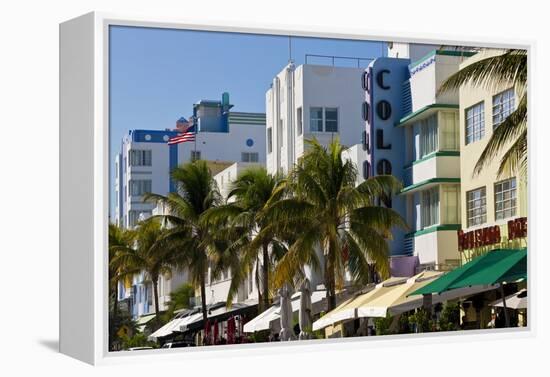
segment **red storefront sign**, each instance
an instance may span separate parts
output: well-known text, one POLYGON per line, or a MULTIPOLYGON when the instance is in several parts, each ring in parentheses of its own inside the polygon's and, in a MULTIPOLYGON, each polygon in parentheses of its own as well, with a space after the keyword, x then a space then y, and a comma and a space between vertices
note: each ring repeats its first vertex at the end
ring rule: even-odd
MULTIPOLYGON (((500 226, 495 225, 467 232, 460 230, 457 232, 458 238, 458 247, 459 251, 496 244, 501 242, 501 235, 500 226)), ((508 240, 513 240, 519 238, 523 238, 527 236, 527 218, 523 217, 508 221, 508 240)))

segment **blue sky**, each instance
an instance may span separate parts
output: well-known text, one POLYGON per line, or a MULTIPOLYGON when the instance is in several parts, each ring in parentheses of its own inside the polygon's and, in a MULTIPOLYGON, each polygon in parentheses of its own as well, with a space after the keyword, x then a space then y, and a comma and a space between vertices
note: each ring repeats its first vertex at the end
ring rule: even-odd
MULTIPOLYGON (((192 104, 202 99, 219 100, 223 91, 230 92, 230 102, 235 105, 233 111, 265 112, 265 94, 275 74, 281 71, 289 59, 289 37, 264 35, 130 27, 111 27, 110 36, 110 148, 111 182, 114 182, 114 153, 119 152, 122 136, 132 129, 158 129, 173 128, 177 119, 181 116, 188 117, 192 112, 192 104)), ((292 57, 297 65, 305 63, 305 54, 375 58, 385 54, 385 45, 379 42, 291 37, 292 57)), ((337 59, 335 64, 341 66, 355 66, 357 61, 337 59)), ((330 59, 308 58, 310 64, 331 64, 330 59)), ((111 183, 110 208, 113 213, 114 188, 111 183)), ((366 66, 369 61, 361 61, 362 66, 366 66)))

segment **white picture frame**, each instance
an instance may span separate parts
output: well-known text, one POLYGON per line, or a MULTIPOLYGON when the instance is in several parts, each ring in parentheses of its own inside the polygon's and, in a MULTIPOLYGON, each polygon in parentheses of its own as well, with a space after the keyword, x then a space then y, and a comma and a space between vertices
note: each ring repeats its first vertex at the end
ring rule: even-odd
MULTIPOLYGON (((90 364, 109 364, 151 359, 180 360, 184 358, 204 358, 251 354, 258 355, 276 352, 291 353, 298 347, 305 351, 329 346, 343 348, 358 342, 367 347, 386 345, 397 346, 411 340, 410 336, 399 335, 377 338, 355 338, 270 344, 209 347, 182 350, 146 351, 135 353, 107 351, 107 238, 109 187, 109 151, 108 144, 109 102, 108 63, 109 45, 108 30, 111 25, 282 35, 387 41, 387 40, 422 43, 437 43, 480 46, 498 48, 523 48, 531 56, 534 46, 532 41, 472 39, 468 40, 450 39, 437 40, 420 34, 388 34, 381 32, 366 33, 358 30, 329 30, 272 25, 239 24, 227 22, 212 24, 166 18, 151 18, 92 12, 60 24, 60 352, 90 364)), ((438 342, 444 340, 469 342, 483 338, 505 339, 510 337, 510 330, 503 329, 489 332, 482 330, 458 334, 431 334, 417 335, 412 339, 420 344, 438 342)), ((532 310, 528 327, 514 330, 513 336, 533 337, 533 329, 536 319, 532 310)), ((534 251, 530 253, 528 264, 529 276, 533 276, 534 251)))

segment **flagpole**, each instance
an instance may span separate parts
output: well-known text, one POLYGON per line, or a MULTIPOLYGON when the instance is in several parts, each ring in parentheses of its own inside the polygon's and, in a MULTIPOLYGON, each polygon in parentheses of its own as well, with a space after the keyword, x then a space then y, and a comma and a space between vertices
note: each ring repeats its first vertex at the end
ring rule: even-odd
POLYGON ((194 151, 193 156, 194 154, 194 160, 196 160, 196 150, 197 136, 198 128, 196 122, 196 118, 193 119, 194 135, 195 133, 194 142, 194 151))

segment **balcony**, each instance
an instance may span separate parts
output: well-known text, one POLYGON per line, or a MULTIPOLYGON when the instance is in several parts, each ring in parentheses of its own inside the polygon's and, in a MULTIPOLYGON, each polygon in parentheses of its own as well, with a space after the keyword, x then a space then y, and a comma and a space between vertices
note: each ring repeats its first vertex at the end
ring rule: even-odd
POLYGON ((404 169, 403 180, 404 188, 401 192, 411 192, 430 184, 445 183, 460 183, 460 152, 456 151, 438 151, 429 154, 420 159, 414 161, 404 169))

